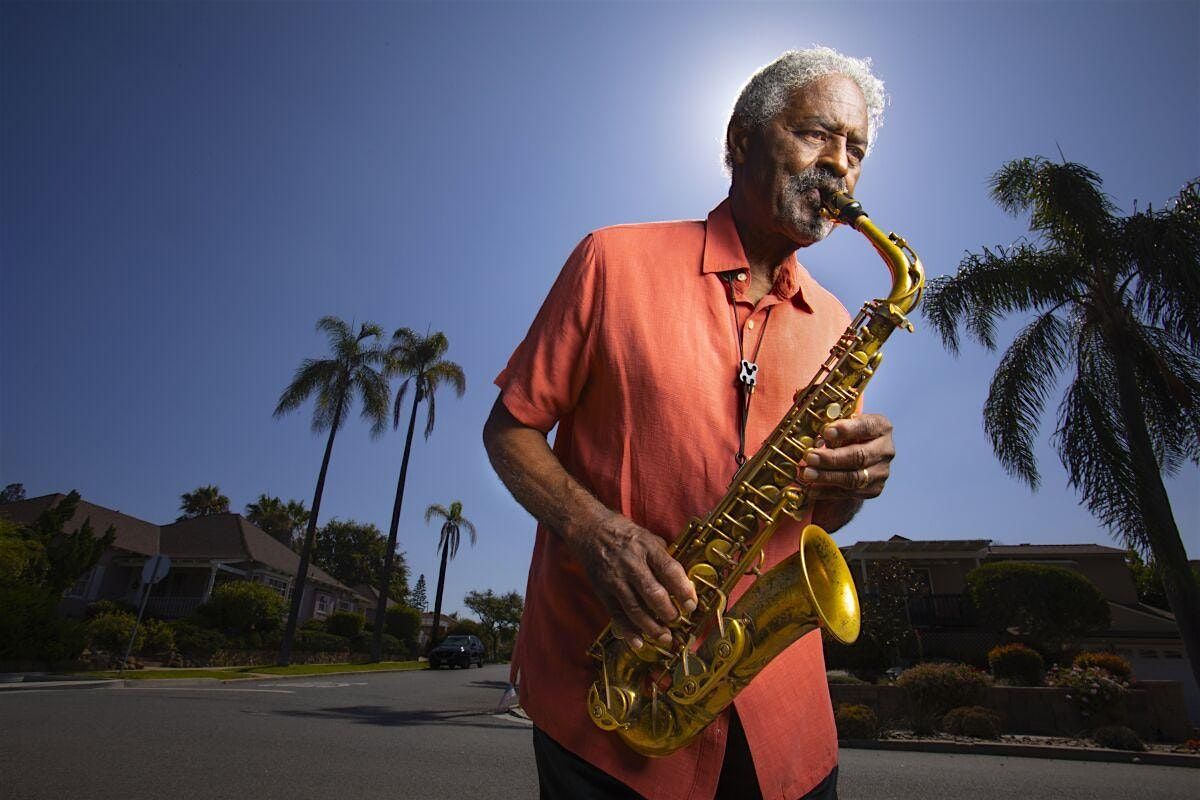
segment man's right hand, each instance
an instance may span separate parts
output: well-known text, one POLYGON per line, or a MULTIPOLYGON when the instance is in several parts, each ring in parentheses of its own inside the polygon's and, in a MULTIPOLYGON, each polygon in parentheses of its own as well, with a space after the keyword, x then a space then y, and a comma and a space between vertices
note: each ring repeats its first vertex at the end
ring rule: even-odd
POLYGON ((588 524, 582 526, 567 538, 568 545, 583 566, 597 595, 611 616, 614 634, 636 649, 642 647, 643 639, 660 644, 669 644, 672 638, 666 624, 679 618, 679 606, 688 614, 695 609, 697 600, 694 586, 679 563, 669 553, 663 539, 617 513, 607 510, 588 524))

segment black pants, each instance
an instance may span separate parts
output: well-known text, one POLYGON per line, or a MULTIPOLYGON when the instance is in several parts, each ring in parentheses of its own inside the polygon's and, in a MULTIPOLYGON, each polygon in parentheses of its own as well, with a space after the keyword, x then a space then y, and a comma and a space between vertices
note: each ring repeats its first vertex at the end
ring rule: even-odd
MULTIPOLYGON (((640 800, 641 796, 621 782, 567 750, 535 726, 533 733, 534 749, 538 769, 541 800, 640 800)), ((716 800, 762 800, 753 763, 742 727, 736 712, 732 712, 725 756, 717 787, 716 800)), ((812 790, 797 800, 837 800, 836 784, 838 770, 836 765, 831 773, 812 790)))

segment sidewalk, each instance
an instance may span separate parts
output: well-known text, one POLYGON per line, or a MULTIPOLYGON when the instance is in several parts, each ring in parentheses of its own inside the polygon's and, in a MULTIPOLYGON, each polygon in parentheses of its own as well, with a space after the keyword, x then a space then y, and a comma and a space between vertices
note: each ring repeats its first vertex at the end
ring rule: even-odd
POLYGON ((1136 763, 1152 765, 1200 768, 1200 755, 1154 751, 1137 752, 1112 750, 1103 748, 1024 744, 989 741, 968 742, 922 739, 855 740, 843 739, 839 741, 839 748, 981 755, 991 755, 1015 757, 1122 763, 1136 763))

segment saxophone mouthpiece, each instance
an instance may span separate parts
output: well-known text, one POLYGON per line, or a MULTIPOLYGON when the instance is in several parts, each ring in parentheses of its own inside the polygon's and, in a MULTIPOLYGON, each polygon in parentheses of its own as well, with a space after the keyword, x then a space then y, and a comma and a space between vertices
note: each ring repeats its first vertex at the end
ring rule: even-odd
POLYGON ((828 196, 822 195, 822 214, 836 223, 848 225, 853 227, 858 218, 868 216, 860 203, 846 192, 838 191, 828 196))

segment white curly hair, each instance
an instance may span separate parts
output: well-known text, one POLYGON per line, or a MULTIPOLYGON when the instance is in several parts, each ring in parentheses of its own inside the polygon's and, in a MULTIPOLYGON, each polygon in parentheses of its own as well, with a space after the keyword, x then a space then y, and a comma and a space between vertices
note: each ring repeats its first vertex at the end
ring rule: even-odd
MULTIPOLYGON (((818 46, 810 49, 788 51, 756 72, 743 87, 730 115, 730 122, 736 119, 749 130, 760 130, 783 109, 794 91, 821 77, 830 74, 842 74, 854 80, 862 92, 866 101, 868 116, 868 153, 874 143, 876 134, 883 121, 884 108, 887 101, 883 82, 872 73, 869 58, 860 59, 848 56, 828 47, 818 46)), ((726 137, 723 163, 732 172, 732 157, 726 137)))

